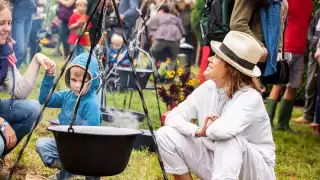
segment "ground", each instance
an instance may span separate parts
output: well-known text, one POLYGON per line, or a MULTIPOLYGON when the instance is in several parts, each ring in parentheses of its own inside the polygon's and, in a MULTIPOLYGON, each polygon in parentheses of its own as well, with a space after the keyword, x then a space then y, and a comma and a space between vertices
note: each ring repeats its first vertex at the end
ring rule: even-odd
MULTIPOLYGON (((298 134, 291 134, 278 131, 274 131, 273 133, 276 144, 277 163, 276 168, 277 179, 282 180, 320 180, 320 137, 312 135, 310 130, 307 125, 300 125, 292 123, 292 127, 300 131, 298 134)), ((31 139, 22 157, 17 170, 14 174, 13 179, 25 179, 27 173, 47 177, 53 175, 55 171, 45 167, 35 151, 35 142, 39 137, 48 136, 52 136, 52 134, 45 129, 48 125, 47 120, 54 119, 57 117, 59 111, 56 109, 51 109, 47 108, 42 121, 33 134, 31 139)), ((132 180, 157 179, 163 179, 159 166, 156 154, 150 154, 146 151, 133 151, 128 165, 124 172, 116 176, 105 178, 106 179, 128 179, 132 180)), ((153 123, 155 129, 161 127, 156 104, 155 92, 146 90, 143 92, 148 108, 150 117, 153 123)), ((141 112, 143 112, 140 99, 136 91, 133 97, 132 109, 141 112)), ((55 60, 58 65, 57 71, 59 72, 64 62, 61 58, 51 57, 52 51, 51 49, 42 49, 43 53, 55 60)), ((41 81, 44 74, 42 70, 38 78, 37 85, 29 98, 32 99, 37 99, 38 94, 41 81)), ((12 164, 21 146, 18 146, 11 154, 6 157, 6 162, 7 166, 12 164)), ((304 109, 295 107, 292 118, 295 118, 302 115, 304 109)), ((117 99, 117 107, 122 107, 123 98, 123 94, 117 94, 115 98, 117 99)), ((57 90, 61 90, 65 88, 64 81, 60 80, 57 90)), ((165 112, 165 107, 163 103, 161 103, 161 111, 165 112)), ((145 121, 141 126, 141 128, 148 128, 145 121)), ((114 106, 112 101, 108 101, 108 106, 114 106)), ((22 67, 21 72, 25 71, 26 67, 22 67)), ((2 97, 6 97, 4 94, 2 97)))

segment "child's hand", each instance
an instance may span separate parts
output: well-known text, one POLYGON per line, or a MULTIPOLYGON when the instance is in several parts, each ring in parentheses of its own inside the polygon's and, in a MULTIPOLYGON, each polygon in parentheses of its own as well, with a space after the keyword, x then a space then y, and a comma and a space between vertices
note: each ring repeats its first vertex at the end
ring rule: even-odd
POLYGON ((77 21, 78 26, 82 28, 85 24, 85 20, 84 22, 80 20, 77 21))
POLYGON ((46 56, 40 53, 39 53, 35 55, 35 57, 38 63, 43 67, 46 72, 47 73, 51 75, 54 75, 56 70, 56 63, 50 59, 46 56))
POLYGON ((78 24, 82 26, 86 23, 86 18, 85 20, 84 16, 80 16, 82 17, 77 21, 78 24))
POLYGON ((118 61, 119 61, 123 60, 125 56, 124 53, 120 53, 118 57, 118 61))

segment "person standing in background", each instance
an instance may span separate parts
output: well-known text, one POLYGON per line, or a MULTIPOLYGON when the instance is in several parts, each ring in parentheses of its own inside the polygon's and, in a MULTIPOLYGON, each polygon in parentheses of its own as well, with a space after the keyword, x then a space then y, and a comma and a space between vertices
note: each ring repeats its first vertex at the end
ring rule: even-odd
POLYGON ((29 40, 30 52, 30 59, 29 57, 30 63, 34 56, 39 50, 39 46, 38 42, 37 37, 38 30, 40 30, 42 25, 42 23, 45 17, 44 7, 46 2, 46 0, 37 0, 36 4, 37 6, 37 12, 33 14, 32 18, 33 20, 30 36, 29 40))
POLYGON ((32 26, 32 17, 33 13, 36 13, 37 9, 36 7, 35 0, 12 0, 11 2, 13 7, 12 22, 12 38, 16 41, 13 47, 17 59, 16 66, 18 68, 24 63, 26 62, 27 51, 27 47, 32 26))
POLYGON ((119 6, 120 19, 122 20, 124 28, 124 34, 126 38, 126 39, 130 38, 132 31, 132 30, 135 25, 138 15, 137 9, 139 8, 140 0, 121 0, 119 6))
POLYGON ((70 17, 72 14, 75 7, 75 0, 58 0, 58 16, 61 21, 60 28, 60 39, 63 45, 64 56, 65 60, 69 54, 70 50, 70 47, 68 43, 68 39, 70 32, 69 27, 68 29, 68 24, 70 17))
MULTIPOLYGON (((308 32, 309 49, 310 51, 308 61, 307 79, 305 93, 304 115, 294 120, 297 123, 311 123, 314 121, 315 113, 316 100, 317 86, 317 80, 316 78, 319 66, 317 61, 314 56, 317 49, 317 44, 319 40, 320 34, 320 22, 319 24, 320 16, 320 9, 318 9, 315 14, 310 24, 310 26, 308 32)), ((318 3, 320 2, 319 0, 318 3)))
POLYGON ((301 85, 302 81, 302 77, 304 69, 304 55, 306 50, 307 42, 307 36, 309 25, 312 15, 312 0, 307 0, 303 1, 297 0, 288 0, 288 17, 285 34, 284 43, 284 59, 289 62, 289 68, 290 72, 289 83, 285 86, 273 86, 273 87, 270 93, 267 105, 269 117, 272 123, 274 115, 276 108, 278 99, 281 97, 281 92, 285 87, 285 92, 281 100, 278 118, 278 124, 277 129, 291 132, 295 132, 289 127, 289 122, 291 117, 294 104, 296 89, 301 85))

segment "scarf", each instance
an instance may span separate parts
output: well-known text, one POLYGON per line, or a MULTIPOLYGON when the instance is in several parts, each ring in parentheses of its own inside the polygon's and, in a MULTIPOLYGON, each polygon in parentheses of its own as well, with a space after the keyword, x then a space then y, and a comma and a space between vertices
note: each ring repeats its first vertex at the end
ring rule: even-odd
POLYGON ((15 55, 12 48, 12 43, 6 43, 2 45, 0 45, 0 84, 1 86, 7 76, 8 68, 9 64, 13 67, 15 65, 16 59, 15 55))
POLYGON ((266 68, 264 73, 263 76, 268 76, 273 74, 276 73, 277 69, 278 44, 278 42, 280 38, 280 11, 282 0, 273 0, 273 3, 271 3, 266 7, 261 7, 260 9, 261 21, 262 29, 266 47, 268 51, 268 56, 266 62, 266 68))

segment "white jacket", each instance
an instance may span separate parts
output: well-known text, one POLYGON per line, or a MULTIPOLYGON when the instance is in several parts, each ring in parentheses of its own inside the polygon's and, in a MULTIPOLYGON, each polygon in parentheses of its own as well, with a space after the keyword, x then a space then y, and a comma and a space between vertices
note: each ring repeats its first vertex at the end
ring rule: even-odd
MULTIPOLYGON (((259 151, 268 165, 274 167, 275 165, 275 145, 273 140, 271 127, 269 118, 267 113, 260 93, 254 89, 249 87, 245 87, 233 94, 233 98, 228 100, 223 108, 220 117, 209 126, 206 132, 207 136, 203 140, 213 144, 212 140, 220 140, 232 138, 237 135, 241 135, 259 151)), ((196 89, 188 97, 185 101, 181 103, 168 114, 166 118, 165 125, 170 126, 176 129, 181 133, 188 136, 195 137, 195 132, 199 127, 189 121, 193 119, 198 119, 200 128, 204 125, 205 117, 218 114, 218 100, 219 98, 218 91, 213 80, 208 80, 196 89)))

